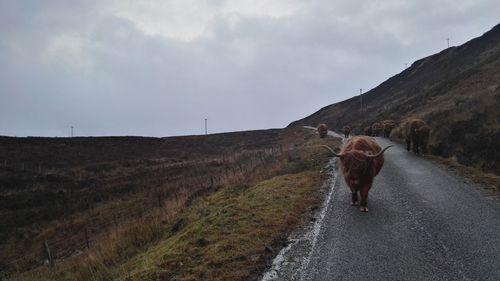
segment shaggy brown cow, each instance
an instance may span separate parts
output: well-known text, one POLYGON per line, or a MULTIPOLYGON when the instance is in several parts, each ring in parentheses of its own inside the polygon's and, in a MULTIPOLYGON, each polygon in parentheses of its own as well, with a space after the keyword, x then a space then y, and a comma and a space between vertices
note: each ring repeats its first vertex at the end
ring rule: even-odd
POLYGON ((339 157, 340 161, 340 169, 346 183, 350 189, 352 194, 352 205, 358 205, 358 191, 361 197, 360 211, 364 212, 368 211, 367 203, 368 193, 373 183, 374 177, 378 174, 382 167, 384 162, 384 158, 383 154, 390 146, 383 149, 377 144, 373 138, 365 136, 357 136, 351 138, 342 149, 339 154, 335 153, 334 150, 327 146, 323 146, 331 151, 335 157, 339 157))
POLYGON ((372 130, 371 126, 368 126, 364 128, 363 131, 366 136, 371 136, 372 134, 372 130))
POLYGON ((414 119, 405 123, 404 134, 405 132, 405 138, 407 145, 407 150, 410 151, 411 144, 413 143, 413 152, 419 154, 419 148, 421 148, 423 152, 427 152, 427 148, 430 132, 430 127, 421 119, 414 119))
POLYGON ((351 128, 350 127, 346 125, 346 126, 343 127, 341 131, 343 132, 341 133, 344 133, 345 138, 348 138, 350 134, 351 130, 351 128))
POLYGON ((382 126, 383 136, 387 138, 391 139, 390 137, 391 131, 395 128, 396 124, 397 123, 393 120, 385 120, 382 122, 382 126))
POLYGON ((372 132, 372 136, 377 137, 380 135, 381 128, 381 124, 377 122, 375 124, 374 122, 372 126, 371 127, 372 132))
POLYGON ((321 138, 325 138, 327 136, 328 132, 328 128, 326 124, 322 123, 323 124, 319 124, 317 128, 318 133, 320 137, 321 138))

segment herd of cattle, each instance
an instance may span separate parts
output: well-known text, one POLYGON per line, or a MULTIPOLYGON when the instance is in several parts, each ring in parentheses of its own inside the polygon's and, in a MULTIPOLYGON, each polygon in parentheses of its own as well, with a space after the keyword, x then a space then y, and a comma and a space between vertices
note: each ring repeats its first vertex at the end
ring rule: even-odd
MULTIPOLYGON (((350 126, 344 126, 341 130, 344 135, 348 140, 338 153, 328 146, 322 145, 330 151, 334 156, 339 158, 339 166, 343 177, 352 194, 352 206, 360 205, 360 212, 368 212, 367 202, 369 190, 372 186, 374 178, 382 168, 384 161, 383 153, 393 145, 388 146, 383 149, 378 145, 373 137, 378 137, 382 133, 383 137, 390 138, 390 134, 397 124, 394 120, 385 120, 376 123, 363 129, 365 136, 357 136, 349 138, 351 131, 350 126), (358 199, 358 192, 362 200, 358 199)), ((412 150, 418 154, 420 147, 425 153, 427 146, 430 133, 430 127, 421 119, 413 119, 403 123, 403 132, 408 152, 413 144, 412 150)), ((320 124, 317 128, 319 136, 322 138, 326 137, 328 133, 328 128, 326 124, 320 124)))

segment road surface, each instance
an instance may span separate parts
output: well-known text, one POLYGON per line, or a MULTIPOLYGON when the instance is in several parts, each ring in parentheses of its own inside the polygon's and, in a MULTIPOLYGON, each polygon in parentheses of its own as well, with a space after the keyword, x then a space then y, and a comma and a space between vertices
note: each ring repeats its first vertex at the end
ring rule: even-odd
MULTIPOLYGON (((336 171, 336 160, 332 160, 331 178, 324 188, 325 198, 324 206, 307 228, 291 237, 289 246, 281 251, 270 269, 264 275, 263 280, 418 280, 500 280, 500 205, 463 179, 428 160, 407 151, 399 144, 385 152, 385 163, 370 192, 368 201, 369 213, 363 213, 350 205, 350 191, 336 171)), ((394 143, 377 137, 377 142, 383 147, 394 143)))

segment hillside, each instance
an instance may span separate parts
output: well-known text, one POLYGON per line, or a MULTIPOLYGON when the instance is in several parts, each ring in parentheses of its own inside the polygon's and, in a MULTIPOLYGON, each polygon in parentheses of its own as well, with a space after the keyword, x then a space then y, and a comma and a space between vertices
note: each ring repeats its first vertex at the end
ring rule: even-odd
POLYGON ((191 174, 194 169, 200 170, 196 176, 200 178, 206 178, 208 174, 215 174, 210 168, 225 168, 217 162, 230 155, 234 158, 244 152, 249 152, 289 145, 294 133, 285 133, 279 130, 263 130, 220 134, 205 136, 189 136, 165 138, 131 137, 97 137, 51 138, 30 137, 26 138, 0 137, 0 153, 1 157, 0 172, 0 216, 3 226, 0 230, 0 246, 5 238, 6 233, 22 235, 22 227, 35 223, 40 224, 92 208, 97 204, 104 203, 136 194, 145 186, 149 187, 148 197, 168 193, 168 189, 178 181, 194 180, 191 174), (14 226, 15 232, 9 231, 14 226))
MULTIPOLYGON (((325 107, 305 118, 291 123, 288 127, 326 123, 329 127, 337 130, 347 124, 353 127, 356 133, 361 133, 361 128, 385 119, 395 119, 401 125, 404 120, 415 117, 423 118, 431 127, 430 153, 443 157, 456 159, 459 163, 500 175, 500 150, 497 149, 500 142, 500 24, 483 35, 457 47, 451 47, 438 53, 416 61, 409 67, 363 95, 364 110, 360 111, 360 101, 359 96, 325 107)), ((401 137, 396 128, 394 135, 401 137)))

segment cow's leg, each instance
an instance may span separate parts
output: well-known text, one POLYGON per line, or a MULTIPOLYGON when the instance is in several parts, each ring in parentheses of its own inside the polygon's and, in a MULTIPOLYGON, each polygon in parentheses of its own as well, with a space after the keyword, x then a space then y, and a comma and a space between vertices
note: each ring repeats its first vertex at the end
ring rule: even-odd
POLYGON ((406 139, 407 149, 407 151, 410 151, 411 141, 412 140, 406 139))
POLYGON ((419 137, 417 135, 413 135, 412 137, 413 147, 413 153, 414 151, 417 155, 419 153, 419 149, 418 151, 420 140, 419 142, 419 137))
POLYGON ((352 194, 352 200, 351 205, 353 206, 357 206, 359 204, 358 197, 358 192, 355 190, 351 190, 352 194))
POLYGON ((360 210, 362 212, 368 212, 367 202, 368 198, 368 194, 369 188, 365 187, 360 190, 361 199, 360 210))

